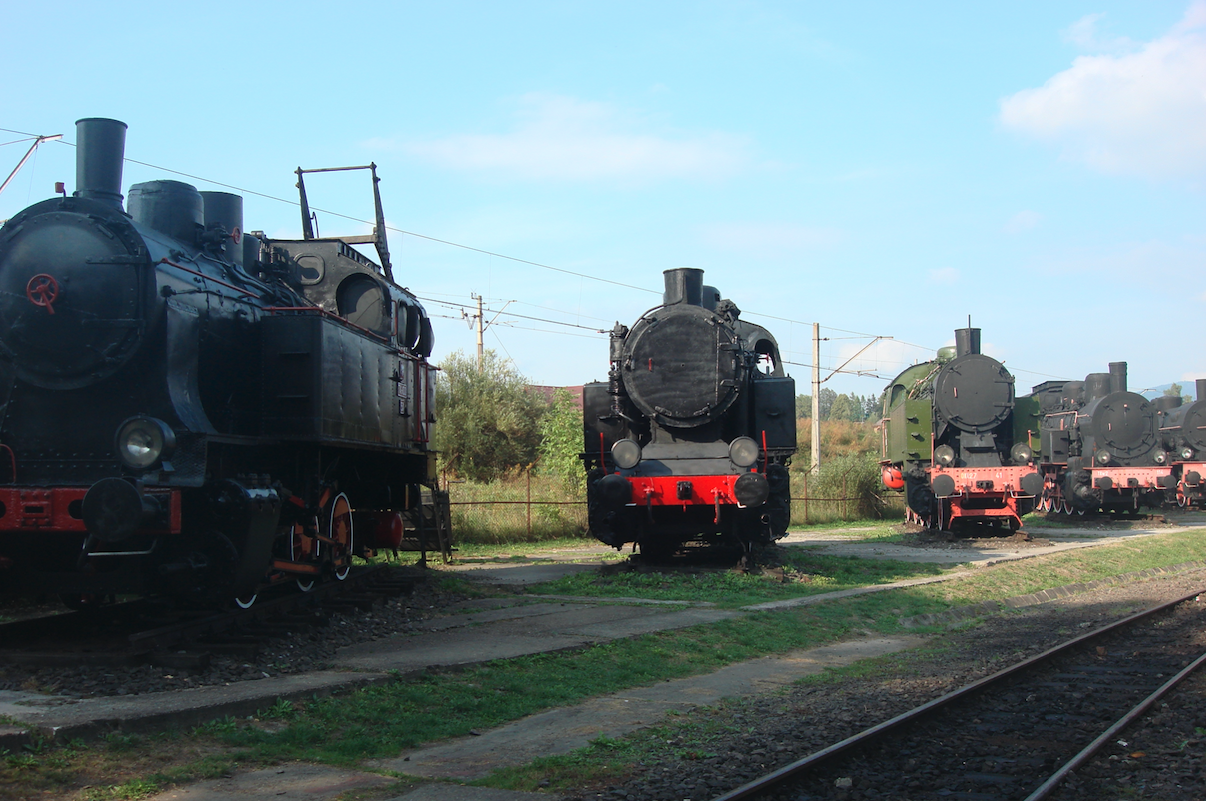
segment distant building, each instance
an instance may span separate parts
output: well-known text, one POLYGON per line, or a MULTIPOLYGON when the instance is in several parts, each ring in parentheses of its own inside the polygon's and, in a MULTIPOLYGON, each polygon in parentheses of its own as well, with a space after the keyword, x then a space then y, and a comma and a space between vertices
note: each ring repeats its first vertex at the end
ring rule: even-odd
POLYGON ((577 408, 581 409, 583 405, 582 397, 583 385, 564 386, 563 387, 538 385, 527 385, 528 391, 541 396, 549 403, 553 401, 554 394, 557 390, 562 389, 570 393, 577 408))

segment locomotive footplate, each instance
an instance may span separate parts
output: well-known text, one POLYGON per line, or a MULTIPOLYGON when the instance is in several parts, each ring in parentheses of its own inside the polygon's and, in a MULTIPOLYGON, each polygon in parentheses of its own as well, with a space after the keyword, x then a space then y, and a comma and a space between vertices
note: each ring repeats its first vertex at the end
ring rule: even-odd
MULTIPOLYGON (((74 532, 85 533, 87 529, 83 517, 83 501, 90 487, 58 487, 48 488, 26 487, 22 488, 0 488, 0 532, 74 532)), ((169 527, 163 530, 147 531, 141 533, 179 533, 181 529, 181 494, 179 490, 148 488, 145 492, 167 505, 169 527)))
MULTIPOLYGON (((632 501, 629 505, 656 506, 731 505, 739 506, 756 505, 741 503, 741 496, 745 495, 737 485, 742 476, 759 476, 765 484, 765 478, 759 473, 746 473, 738 475, 647 476, 631 476, 627 478, 632 487, 632 501)), ((751 493, 753 499, 759 494, 751 493)))
POLYGON ((941 505, 941 523, 948 528, 961 519, 987 521, 997 517, 1009 520, 1012 528, 1020 527, 1023 511, 1018 508, 1018 498, 1032 498, 1041 493, 1044 480, 1032 465, 999 467, 967 467, 945 468, 933 465, 929 471, 931 486, 941 505))
POLYGON ((1103 490, 1137 488, 1156 490, 1170 489, 1178 485, 1173 466, 1161 467, 1087 467, 1093 487, 1103 490))

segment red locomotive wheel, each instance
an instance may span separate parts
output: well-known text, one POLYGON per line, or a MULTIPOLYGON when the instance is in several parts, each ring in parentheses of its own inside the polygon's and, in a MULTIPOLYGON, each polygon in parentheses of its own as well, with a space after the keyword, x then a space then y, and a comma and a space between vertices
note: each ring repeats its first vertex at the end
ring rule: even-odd
POLYGON ((52 276, 44 273, 35 275, 30 278, 26 286, 26 292, 27 298, 33 305, 46 308, 51 315, 55 313, 52 304, 57 299, 59 292, 59 286, 57 280, 52 276))
POLYGON ((346 579, 350 572, 353 549, 353 531, 352 508, 347 494, 340 492, 331 504, 330 520, 328 536, 333 543, 331 561, 335 578, 341 581, 346 579))

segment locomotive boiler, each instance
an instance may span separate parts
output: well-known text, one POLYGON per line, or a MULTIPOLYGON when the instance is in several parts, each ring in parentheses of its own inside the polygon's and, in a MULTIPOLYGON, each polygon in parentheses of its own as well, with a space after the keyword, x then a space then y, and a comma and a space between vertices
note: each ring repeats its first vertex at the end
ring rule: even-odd
POLYGON ((1151 402, 1127 389, 1127 362, 1111 362, 1108 373, 1090 373, 1083 382, 1066 382, 1062 388, 1062 407, 1045 415, 1042 424, 1042 466, 1045 482, 1042 504, 1044 508, 1082 513, 1098 511, 1131 512, 1142 506, 1157 507, 1178 484, 1173 458, 1165 448, 1159 420, 1162 407, 1168 409, 1167 401, 1151 402))
POLYGON ((885 393, 882 472, 885 487, 905 493, 908 520, 941 529, 953 529, 968 523, 1001 524, 1014 531, 1021 527, 1021 516, 1031 511, 1044 483, 1035 465, 1037 407, 1028 402, 1019 404, 1014 391, 1014 378, 999 361, 980 353, 980 328, 957 329, 955 348, 941 348, 935 360, 908 367, 888 385, 885 393))
POLYGON ((249 603, 264 584, 295 580, 304 590, 320 579, 346 577, 353 556, 397 545, 426 488, 435 489, 434 455, 430 447, 434 389, 431 324, 416 297, 392 281, 378 194, 378 229, 371 238, 384 262, 378 265, 339 239, 272 240, 243 232, 241 197, 164 179, 130 187, 128 210, 120 193, 126 125, 113 119, 79 120, 75 194, 45 200, 18 213, 0 229, 0 587, 56 592, 75 605, 121 593, 167 594, 190 604, 249 603))
POLYGON ((794 379, 786 375, 775 338, 764 328, 740 319, 737 305, 703 283, 703 271, 695 269, 665 270, 664 303, 642 315, 631 328, 618 324, 611 333, 609 381, 586 384, 583 390, 584 465, 588 472, 587 491, 589 527, 594 537, 618 549, 631 541, 649 558, 664 557, 688 541, 739 543, 746 551, 784 536, 790 519, 789 461, 796 448, 794 379))

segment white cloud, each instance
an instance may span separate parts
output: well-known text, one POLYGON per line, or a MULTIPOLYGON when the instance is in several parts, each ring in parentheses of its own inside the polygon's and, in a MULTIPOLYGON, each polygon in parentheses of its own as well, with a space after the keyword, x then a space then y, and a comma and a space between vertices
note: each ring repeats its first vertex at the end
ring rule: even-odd
POLYGON ((1018 233, 1035 228, 1042 218, 1038 213, 1030 210, 1023 210, 1015 215, 1008 221, 1004 227, 1004 231, 1008 233, 1018 233))
POLYGON ((647 131, 651 124, 636 114, 608 103, 583 101, 571 97, 534 93, 519 97, 512 131, 499 134, 461 134, 433 140, 404 143, 405 150, 451 168, 541 180, 616 180, 641 183, 670 178, 715 179, 738 173, 750 163, 746 138, 721 132, 670 135, 647 131))
MULTIPOLYGON (((1196 0, 1176 26, 1163 36, 1120 55, 1079 56, 1068 69, 1053 76, 1040 88, 1024 90, 1001 100, 1001 120, 1007 127, 1059 145, 1066 157, 1084 162, 1101 172, 1162 178, 1206 171, 1206 0, 1196 0)), ((1069 36, 1100 47, 1093 29, 1097 18, 1091 15, 1074 25, 1069 36)))
POLYGON ((944 268, 932 269, 928 271, 928 279, 931 283, 942 284, 955 284, 960 280, 961 274, 957 268, 949 267, 944 268))
POLYGON ((1098 23, 1107 16, 1103 13, 1092 13, 1078 20, 1062 32, 1063 38, 1067 41, 1085 50, 1117 52, 1135 47, 1135 43, 1127 37, 1104 38, 1098 29, 1098 23))
POLYGON ((721 249, 738 251, 766 256, 783 256, 832 247, 844 241, 846 233, 837 229, 788 223, 753 222, 749 223, 726 223, 711 225, 701 231, 702 240, 707 244, 721 249))

